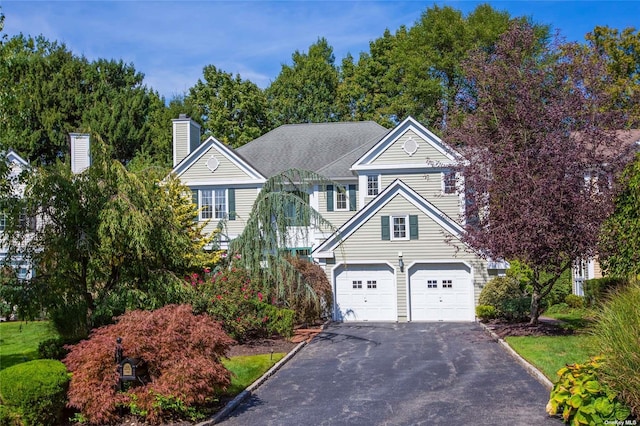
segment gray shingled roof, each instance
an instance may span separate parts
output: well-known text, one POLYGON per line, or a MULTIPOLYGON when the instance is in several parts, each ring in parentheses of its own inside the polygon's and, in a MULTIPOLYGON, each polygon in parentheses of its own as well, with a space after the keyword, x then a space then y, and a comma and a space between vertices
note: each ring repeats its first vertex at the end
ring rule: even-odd
POLYGON ((288 169, 302 169, 317 172, 331 178, 353 176, 349 169, 353 162, 379 141, 389 130, 372 121, 359 122, 318 123, 283 125, 241 147, 236 150, 240 155, 265 176, 270 177, 288 169))

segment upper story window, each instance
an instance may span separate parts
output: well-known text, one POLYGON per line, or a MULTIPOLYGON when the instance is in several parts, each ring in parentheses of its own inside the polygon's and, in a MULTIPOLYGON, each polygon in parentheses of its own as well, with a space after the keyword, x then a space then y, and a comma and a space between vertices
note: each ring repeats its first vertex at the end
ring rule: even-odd
POLYGON ((396 240, 397 239, 408 239, 407 228, 407 216, 392 216, 392 239, 396 240))
POLYGON ((456 185, 456 173, 453 171, 447 171, 443 173, 443 194, 455 194, 457 190, 456 185))
POLYGON ((227 200, 226 191, 223 189, 217 189, 213 190, 200 190, 200 199, 201 219, 223 219, 227 217, 228 210, 227 209, 227 200))
POLYGON ((377 175, 368 175, 367 178, 367 196, 373 197, 374 196, 378 195, 380 186, 379 181, 381 176, 377 175))
POLYGON ((347 193, 344 188, 337 188, 335 192, 335 210, 348 210, 348 197, 347 193))
POLYGON ((357 198, 356 185, 350 184, 345 186, 345 188, 335 187, 332 185, 327 185, 326 193, 327 209, 328 212, 335 211, 357 211, 357 198))
POLYGON ((6 229, 7 223, 7 218, 6 213, 4 213, 0 212, 0 231, 4 231, 6 229))
POLYGON ((309 199, 309 193, 298 191, 288 191, 299 198, 299 200, 293 199, 287 202, 285 206, 285 213, 288 225, 293 226, 309 226, 310 222, 310 215, 308 211, 309 199))

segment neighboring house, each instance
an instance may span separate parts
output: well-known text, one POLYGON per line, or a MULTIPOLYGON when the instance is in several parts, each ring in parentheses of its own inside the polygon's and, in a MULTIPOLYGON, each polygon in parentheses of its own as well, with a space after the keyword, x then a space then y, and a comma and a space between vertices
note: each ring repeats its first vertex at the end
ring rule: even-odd
POLYGON ((308 195, 309 203, 338 229, 333 233, 311 228, 308 240, 295 242, 289 249, 297 255, 310 256, 323 267, 333 286, 334 298, 334 319, 344 321, 474 321, 475 307, 481 289, 490 276, 504 272, 505 263, 485 261, 468 249, 460 240, 463 230, 460 219, 464 202, 457 187, 461 181, 451 170, 460 155, 413 118, 408 118, 390 131, 373 122, 352 122, 284 125, 235 150, 211 137, 199 144, 200 127, 188 117, 182 115, 173 121, 174 173, 192 190, 200 211, 200 220, 211 220, 205 231, 212 232, 219 219, 228 219, 226 243, 241 233, 254 201, 267 179, 287 169, 301 169, 313 171, 336 181, 345 188, 316 186, 308 195))
MULTIPOLYGON (((603 278, 603 272, 597 256, 592 258, 578 259, 575 261, 572 270, 572 290, 574 295, 584 296, 584 289, 583 285, 585 281, 592 279, 603 278)), ((620 155, 626 163, 632 161, 634 157, 640 150, 640 129, 632 129, 634 130, 619 131, 617 136, 619 137, 623 144, 620 155)), ((592 183, 594 178, 588 173, 585 173, 585 182, 592 183)))
MULTIPOLYGON (((9 252, 7 244, 2 235, 8 227, 8 215, 4 212, 0 210, 0 268, 7 266, 13 267, 19 279, 28 279, 32 276, 33 272, 27 263, 23 262, 21 256, 17 255, 12 258, 10 264, 7 265, 9 252)), ((17 153, 14 150, 10 149, 1 155, 3 160, 8 164, 8 178, 11 188, 12 196, 20 198, 24 192, 24 186, 18 182, 19 176, 25 171, 30 169, 29 163, 17 153)), ((19 219, 22 225, 26 228, 30 228, 35 226, 34 219, 29 217, 26 213, 21 214, 19 219)))

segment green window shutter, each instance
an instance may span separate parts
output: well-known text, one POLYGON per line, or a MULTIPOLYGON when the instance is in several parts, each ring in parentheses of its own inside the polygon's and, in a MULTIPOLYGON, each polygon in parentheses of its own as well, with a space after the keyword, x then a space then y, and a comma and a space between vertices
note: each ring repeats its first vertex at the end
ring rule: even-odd
POLYGON ((410 215, 409 218, 409 222, 410 240, 414 240, 418 239, 418 216, 416 215, 410 215))
POLYGON ((194 218, 194 220, 196 223, 199 219, 199 214, 200 216, 199 209, 199 192, 196 188, 196 190, 192 190, 192 201, 196 208, 197 212, 194 218))
POLYGON ((234 188, 230 188, 229 190, 228 188, 228 200, 229 208, 228 212, 229 212, 228 216, 229 220, 236 220, 236 211, 235 194, 235 190, 234 188))
POLYGON ((333 185, 327 185, 326 191, 327 203, 327 211, 330 212, 334 211, 334 199, 333 195, 334 189, 333 185))
POLYGON ((357 202, 356 197, 356 185, 353 185, 353 184, 348 186, 349 207, 350 212, 351 211, 356 211, 357 202))
POLYGON ((390 240, 390 225, 389 216, 381 216, 381 232, 382 240, 390 240))

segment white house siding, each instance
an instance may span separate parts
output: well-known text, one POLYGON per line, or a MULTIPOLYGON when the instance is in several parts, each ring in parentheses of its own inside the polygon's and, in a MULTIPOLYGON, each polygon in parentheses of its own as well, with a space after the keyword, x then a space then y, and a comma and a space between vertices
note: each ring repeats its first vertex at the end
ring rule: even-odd
POLYGON ((211 182, 215 180, 220 180, 228 182, 234 180, 247 180, 251 178, 243 170, 212 146, 207 152, 203 155, 180 176, 181 180, 186 183, 205 182, 211 182), (218 162, 218 167, 213 171, 206 165, 213 155, 218 162))
POLYGON ((407 306, 407 274, 409 266, 416 262, 451 261, 465 261, 473 267, 474 287, 474 298, 476 302, 482 287, 488 279, 485 262, 476 256, 466 251, 464 245, 454 238, 449 242, 444 240, 451 235, 445 235, 445 231, 435 222, 400 195, 396 195, 391 201, 367 221, 353 234, 344 240, 334 252, 335 258, 335 264, 327 264, 327 275, 332 280, 331 271, 337 264, 346 263, 356 264, 364 262, 386 261, 396 267, 397 287, 397 312, 399 321, 406 321, 408 317, 407 306), (381 240, 381 215, 409 214, 418 215, 419 238, 415 240, 385 241, 381 240), (405 267, 403 272, 398 267, 398 252, 402 252, 405 267))
POLYGON ((442 175, 440 171, 406 174, 384 174, 381 176, 382 186, 381 190, 385 188, 398 178, 421 195, 453 220, 459 222, 461 213, 460 206, 460 198, 458 194, 443 194, 442 179, 442 175))
POLYGON ((408 130, 392 144, 370 164, 373 165, 407 165, 412 164, 443 163, 450 163, 449 159, 413 131, 408 130), (413 155, 409 155, 403 148, 404 144, 410 137, 418 144, 418 148, 413 155))

